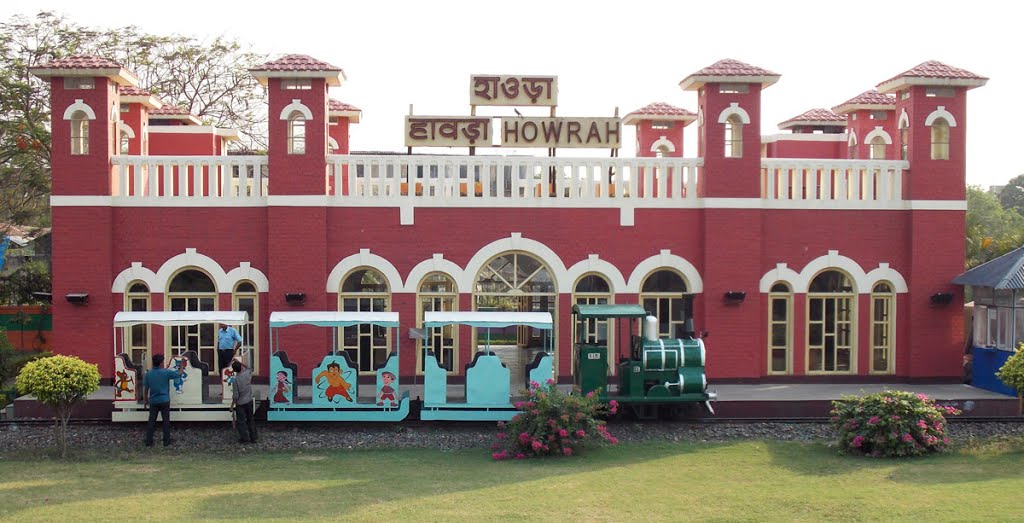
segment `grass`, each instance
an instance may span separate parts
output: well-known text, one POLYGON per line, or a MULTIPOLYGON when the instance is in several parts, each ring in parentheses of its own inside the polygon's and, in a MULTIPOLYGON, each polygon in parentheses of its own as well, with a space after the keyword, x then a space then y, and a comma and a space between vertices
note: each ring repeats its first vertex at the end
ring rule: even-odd
POLYGON ((1024 513, 1024 440, 1011 440, 963 448, 946 455, 907 460, 877 460, 843 457, 821 444, 746 442, 726 444, 633 444, 593 450, 573 459, 493 462, 485 450, 446 452, 422 450, 287 452, 241 456, 200 456, 177 449, 147 453, 121 452, 114 456, 79 455, 70 462, 0 453, 0 520, 116 520, 273 519, 378 521, 521 520, 575 521, 684 520, 717 521, 1016 520, 1024 513))

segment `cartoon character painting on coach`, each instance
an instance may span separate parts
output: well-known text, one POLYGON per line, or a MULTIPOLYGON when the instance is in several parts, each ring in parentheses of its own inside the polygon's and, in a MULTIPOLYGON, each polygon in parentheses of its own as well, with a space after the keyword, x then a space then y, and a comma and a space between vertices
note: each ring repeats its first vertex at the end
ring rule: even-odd
POLYGON ((396 381, 396 376, 392 373, 388 371, 384 371, 381 375, 381 379, 383 384, 378 394, 377 406, 384 406, 386 401, 390 401, 390 407, 397 407, 398 405, 396 398, 396 390, 390 385, 396 381))
POLYGON ((276 372, 276 384, 274 385, 273 402, 276 403, 290 403, 291 382, 289 381, 287 372, 283 370, 276 372))
POLYGON ((343 374, 339 363, 333 361, 328 364, 326 369, 317 375, 314 380, 317 387, 321 391, 321 397, 326 396, 327 400, 332 402, 340 402, 340 399, 335 401, 335 397, 339 396, 344 397, 347 401, 352 401, 349 391, 351 384, 345 379, 350 377, 351 369, 343 374))
POLYGON ((186 371, 188 367, 188 363, 184 357, 173 358, 171 368, 180 372, 180 378, 173 381, 176 394, 182 394, 183 392, 182 386, 188 378, 186 371))
POLYGON ((135 383, 134 372, 130 372, 130 370, 116 371, 115 386, 115 399, 122 399, 125 393, 130 395, 134 393, 135 389, 134 388, 135 383))

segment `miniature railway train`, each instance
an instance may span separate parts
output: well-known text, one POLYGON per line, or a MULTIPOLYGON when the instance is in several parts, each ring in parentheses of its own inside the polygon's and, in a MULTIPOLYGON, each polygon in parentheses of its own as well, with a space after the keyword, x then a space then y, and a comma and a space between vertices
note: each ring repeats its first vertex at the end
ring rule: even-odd
MULTIPOLYGON (((555 378, 551 343, 552 315, 544 312, 425 312, 423 326, 425 330, 459 324, 487 331, 486 342, 465 367, 463 393, 460 398, 449 394, 448 371, 439 364, 428 335, 424 341, 422 396, 413 403, 408 389, 402 390, 399 377, 399 314, 390 312, 303 311, 270 313, 269 388, 265 403, 268 421, 310 421, 399 422, 409 417, 416 402, 420 420, 502 421, 511 419, 518 411, 513 402, 513 391, 555 378), (371 396, 364 391, 370 384, 359 385, 359 371, 345 350, 339 350, 337 336, 350 326, 377 332, 393 328, 394 348, 374 372, 371 396), (544 345, 520 377, 515 377, 490 345, 490 328, 529 327, 544 333, 544 345), (299 369, 279 342, 282 329, 301 326, 329 329, 334 338, 330 348, 314 369, 299 369), (309 377, 309 394, 301 394, 299 384, 309 377)), ((577 305, 572 308, 579 335, 573 349, 574 383, 582 393, 596 392, 604 402, 614 400, 642 415, 664 409, 673 412, 683 405, 702 405, 713 413, 710 403, 717 395, 707 390, 704 340, 691 335, 680 339, 659 338, 657 320, 638 305, 577 305), (618 335, 627 342, 614 344, 617 358, 615 372, 609 372, 609 334, 618 335), (604 336, 593 336, 598 323, 604 336), (629 322, 629 330, 620 328, 623 321, 629 322), (640 335, 633 327, 641 320, 640 335)), ((118 331, 124 337, 134 325, 158 325, 167 328, 195 329, 204 324, 244 325, 248 318, 243 311, 165 312, 118 312, 115 317, 115 366, 113 422, 145 421, 149 414, 142 401, 141 386, 144 369, 118 348, 118 331)), ((183 421, 230 421, 233 374, 230 366, 220 371, 221 395, 211 393, 210 366, 190 350, 171 356, 166 367, 183 369, 183 379, 175 385, 171 406, 175 419, 183 421)), ((252 352, 243 351, 235 357, 250 366, 254 364, 252 352)))

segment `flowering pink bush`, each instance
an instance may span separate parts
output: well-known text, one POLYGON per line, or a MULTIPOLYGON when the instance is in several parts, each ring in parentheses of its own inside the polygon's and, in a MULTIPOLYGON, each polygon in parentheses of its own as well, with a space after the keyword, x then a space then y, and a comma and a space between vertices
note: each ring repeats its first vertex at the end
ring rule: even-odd
POLYGON ((846 397, 833 403, 831 423, 837 432, 838 444, 844 453, 880 457, 914 456, 944 451, 949 442, 946 432, 946 416, 960 414, 954 407, 937 405, 923 394, 889 390, 884 392, 856 397, 846 397))
POLYGON ((604 422, 597 419, 606 412, 615 413, 619 405, 614 401, 606 407, 595 394, 582 395, 577 389, 571 394, 560 393, 553 379, 544 384, 531 383, 526 399, 515 403, 515 407, 520 411, 511 421, 499 423, 499 432, 493 445, 492 459, 499 460, 546 456, 572 456, 586 444, 615 444, 619 441, 608 432, 604 422))

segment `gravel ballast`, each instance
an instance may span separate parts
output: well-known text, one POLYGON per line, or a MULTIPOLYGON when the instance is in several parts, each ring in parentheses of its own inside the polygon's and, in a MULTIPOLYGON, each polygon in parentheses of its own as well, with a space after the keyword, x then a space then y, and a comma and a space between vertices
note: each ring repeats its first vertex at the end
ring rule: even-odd
MULTIPOLYGON (((226 423, 172 423, 173 448, 192 451, 234 453, 239 452, 300 450, 349 450, 383 448, 415 448, 445 451, 474 448, 489 448, 498 430, 494 423, 319 424, 269 424, 260 422, 258 443, 244 446, 237 443, 237 433, 226 423)), ((719 442, 739 440, 830 442, 835 434, 826 423, 736 423, 620 422, 609 424, 609 431, 623 443, 648 442, 719 442)), ((142 446, 145 429, 143 424, 73 424, 69 427, 68 448, 82 450, 153 451, 142 446)), ((0 424, 0 452, 10 457, 13 452, 45 449, 53 445, 53 426, 48 424, 9 423, 0 424)), ((949 436, 954 442, 999 437, 1024 437, 1024 423, 986 422, 950 423, 949 436)), ((156 440, 160 447, 160 430, 158 425, 156 440)))

